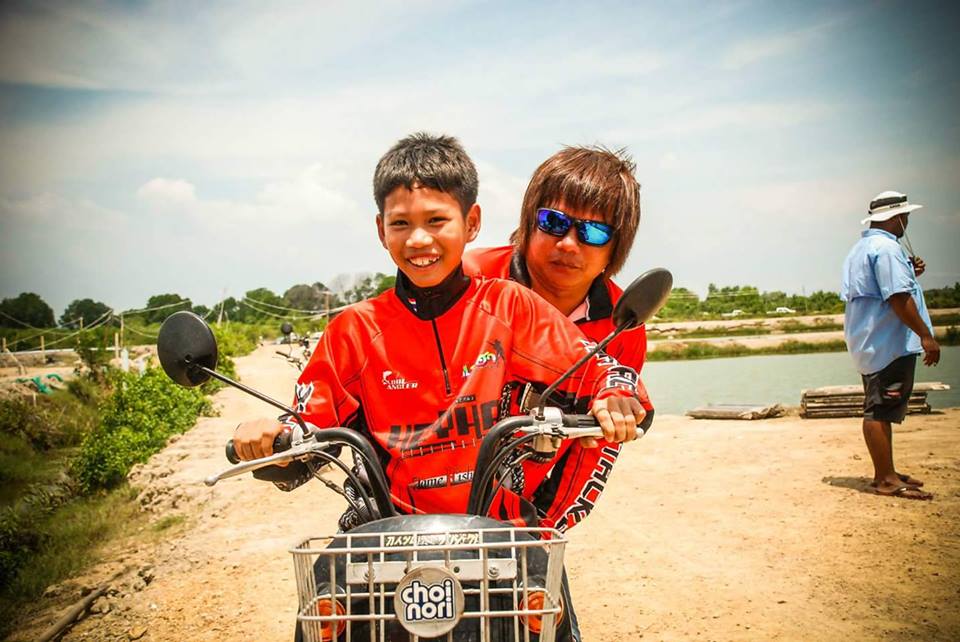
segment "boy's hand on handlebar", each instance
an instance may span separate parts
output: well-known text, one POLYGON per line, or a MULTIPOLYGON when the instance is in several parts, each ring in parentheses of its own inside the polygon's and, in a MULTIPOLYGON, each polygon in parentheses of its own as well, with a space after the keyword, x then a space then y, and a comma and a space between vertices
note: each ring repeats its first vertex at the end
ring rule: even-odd
MULTIPOLYGON (((273 454, 273 444, 276 437, 284 430, 285 426, 274 419, 260 419, 242 423, 237 426, 233 438, 234 449, 241 460, 249 460, 262 458, 273 454)), ((286 465, 286 463, 280 463, 279 465, 286 465)))
MULTIPOLYGON (((604 434, 604 439, 609 442, 617 443, 635 440, 637 426, 641 423, 646 415, 646 412, 636 397, 609 397, 604 399, 594 400, 590 412, 597 420, 604 434)), ((580 438, 580 444, 587 448, 595 448, 598 444, 597 439, 590 437, 580 438)))

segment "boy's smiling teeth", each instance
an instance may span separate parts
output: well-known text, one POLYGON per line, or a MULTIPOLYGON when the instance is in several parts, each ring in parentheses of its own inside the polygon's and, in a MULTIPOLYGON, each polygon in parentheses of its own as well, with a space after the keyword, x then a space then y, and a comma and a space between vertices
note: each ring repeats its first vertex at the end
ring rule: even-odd
POLYGON ((422 256, 412 257, 408 259, 408 261, 419 267, 425 267, 430 265, 438 261, 440 257, 437 255, 432 255, 430 256, 422 256))

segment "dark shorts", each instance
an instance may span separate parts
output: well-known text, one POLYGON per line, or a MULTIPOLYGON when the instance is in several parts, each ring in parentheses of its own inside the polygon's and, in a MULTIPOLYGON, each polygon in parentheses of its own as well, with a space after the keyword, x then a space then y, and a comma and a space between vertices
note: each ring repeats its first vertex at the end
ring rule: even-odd
POLYGON ((865 396, 864 401, 864 417, 878 421, 901 423, 906 415, 908 400, 913 389, 917 355, 913 354, 898 358, 880 371, 869 375, 862 375, 865 396))

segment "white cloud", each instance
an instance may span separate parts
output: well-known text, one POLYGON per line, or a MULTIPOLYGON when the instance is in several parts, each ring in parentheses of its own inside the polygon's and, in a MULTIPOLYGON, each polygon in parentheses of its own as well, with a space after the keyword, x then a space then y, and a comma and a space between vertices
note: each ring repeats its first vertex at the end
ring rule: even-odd
POLYGON ((726 49, 719 59, 719 67, 731 71, 738 71, 748 66, 801 51, 816 44, 818 40, 827 36, 840 24, 846 20, 846 16, 837 16, 830 20, 816 25, 776 34, 749 38, 736 43, 726 49))
POLYGON ((670 151, 660 156, 659 167, 662 169, 672 171, 681 167, 679 157, 674 151, 670 151))
MULTIPOLYGON (((285 217, 297 220, 311 219, 329 222, 342 222, 344 217, 358 214, 363 208, 356 202, 341 191, 335 186, 344 184, 346 177, 341 173, 329 173, 322 164, 317 163, 309 166, 291 179, 268 183, 258 195, 257 200, 262 207, 281 211, 285 217)), ((368 211, 376 209, 371 206, 368 211)))
POLYGON ((78 231, 101 232, 113 229, 125 223, 125 217, 121 212, 102 206, 86 198, 72 199, 58 194, 46 192, 21 198, 0 198, 0 218, 4 223, 4 231, 8 231, 22 225, 30 225, 46 228, 51 231, 57 228, 69 229, 73 234, 78 231))
POLYGON ((188 205, 195 203, 197 199, 194 185, 187 181, 180 179, 170 179, 158 177, 150 180, 137 190, 137 195, 140 199, 161 204, 188 205))
POLYGON ((715 130, 748 129, 752 131, 788 127, 822 119, 834 113, 839 107, 819 101, 797 101, 795 102, 758 102, 726 104, 688 110, 667 116, 661 124, 650 129, 647 136, 670 136, 687 135, 715 130))

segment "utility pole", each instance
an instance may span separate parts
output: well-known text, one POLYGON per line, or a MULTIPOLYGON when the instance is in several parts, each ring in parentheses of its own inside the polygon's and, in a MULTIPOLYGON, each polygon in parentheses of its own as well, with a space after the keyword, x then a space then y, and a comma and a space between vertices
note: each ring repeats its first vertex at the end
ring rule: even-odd
POLYGON ((226 295, 226 288, 223 288, 222 293, 219 312, 217 322, 218 327, 222 322, 223 317, 224 313, 224 307, 226 295))
POLYGON ((122 313, 121 312, 120 319, 120 344, 124 346, 124 318, 122 313))

